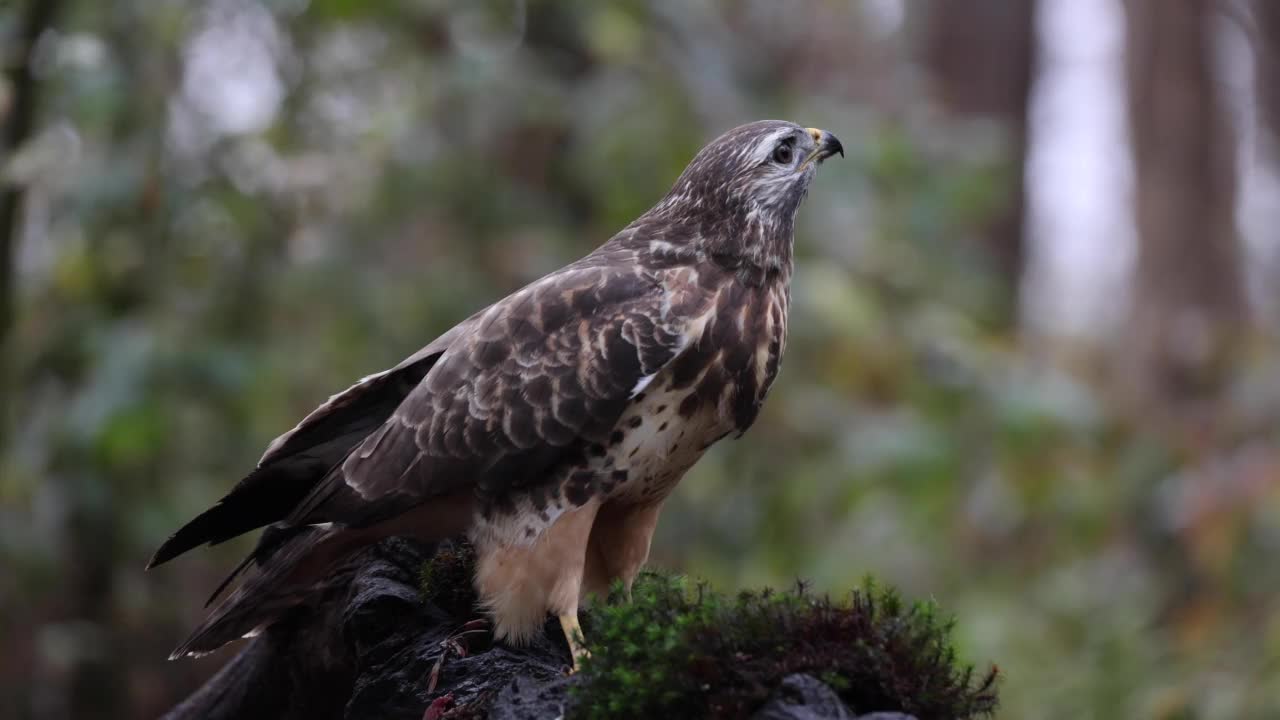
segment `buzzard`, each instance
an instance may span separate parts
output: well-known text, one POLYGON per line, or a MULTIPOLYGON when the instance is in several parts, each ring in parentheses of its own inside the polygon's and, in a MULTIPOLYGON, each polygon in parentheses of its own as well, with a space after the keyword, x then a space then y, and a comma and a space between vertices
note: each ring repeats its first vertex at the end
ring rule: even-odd
POLYGON ((330 399, 270 445, 256 468, 215 505, 181 528, 159 548, 147 567, 159 565, 201 544, 215 544, 268 525, 254 551, 214 593, 214 598, 249 564, 258 571, 217 607, 171 657, 198 655, 257 632, 316 593, 337 563, 370 542, 395 534, 435 541, 466 534, 478 552, 474 583, 499 638, 519 642, 538 630, 549 611, 558 616, 577 662, 583 652, 577 614, 581 596, 604 592, 618 579, 628 588, 646 559, 663 501, 707 448, 730 433, 740 435, 752 425, 776 376, 785 345, 795 216, 820 162, 844 149, 832 133, 781 121, 759 121, 732 129, 703 148, 657 204, 592 253, 479 311, 388 371, 370 376, 330 399))

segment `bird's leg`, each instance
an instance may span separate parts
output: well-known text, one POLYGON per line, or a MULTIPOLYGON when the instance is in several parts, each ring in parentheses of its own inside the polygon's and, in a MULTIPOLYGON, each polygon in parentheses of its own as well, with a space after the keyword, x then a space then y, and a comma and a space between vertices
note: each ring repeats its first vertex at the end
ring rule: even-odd
POLYGON ((583 643, 583 635, 576 611, 569 614, 559 615, 559 620, 573 658, 573 672, 577 672, 580 668, 580 661, 591 655, 583 643))

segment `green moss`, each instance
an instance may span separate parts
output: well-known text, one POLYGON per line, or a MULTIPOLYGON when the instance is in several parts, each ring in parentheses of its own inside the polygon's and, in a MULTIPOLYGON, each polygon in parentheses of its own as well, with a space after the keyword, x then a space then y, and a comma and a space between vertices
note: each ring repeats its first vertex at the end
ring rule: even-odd
POLYGON ((745 593, 730 599, 680 578, 647 573, 637 582, 632 602, 595 608, 582 619, 591 656, 583 665, 573 717, 586 719, 660 716, 731 718, 747 716, 765 701, 786 675, 804 671, 828 683, 855 712, 900 711, 924 719, 990 717, 996 705, 996 670, 976 675, 971 667, 958 662, 949 641, 951 621, 940 616, 933 604, 905 604, 893 590, 866 583, 841 602, 813 595, 801 585, 789 592, 745 593))
POLYGON ((471 544, 463 540, 455 540, 442 544, 430 561, 425 562, 419 572, 420 587, 424 600, 435 605, 451 616, 461 618, 474 617, 478 609, 478 598, 472 581, 475 564, 475 552, 471 544))
MULTIPOLYGON (((743 593, 730 598, 681 577, 647 572, 636 581, 631 602, 622 602, 620 588, 615 588, 609 604, 592 606, 581 615, 591 657, 584 662, 578 682, 572 689, 577 699, 570 717, 581 720, 655 716, 729 718, 749 716, 789 674, 801 672, 817 676, 835 690, 854 712, 899 711, 924 719, 989 717, 996 706, 996 670, 978 674, 958 661, 949 641, 952 622, 929 603, 906 603, 892 590, 867 582, 840 601, 812 594, 803 585, 786 592, 743 593)), ((454 617, 473 617, 479 609, 471 580, 476 557, 470 544, 459 542, 444 545, 420 571, 423 597, 454 617)))

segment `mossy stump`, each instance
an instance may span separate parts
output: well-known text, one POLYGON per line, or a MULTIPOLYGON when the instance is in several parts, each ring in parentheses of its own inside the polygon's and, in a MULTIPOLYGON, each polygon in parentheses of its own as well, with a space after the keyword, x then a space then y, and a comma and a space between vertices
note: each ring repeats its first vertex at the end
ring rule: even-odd
POLYGON ((165 716, 166 720, 270 718, 274 720, 533 720, 539 718, 694 718, 922 720, 989 717, 996 705, 996 671, 978 673, 958 662, 948 640, 951 624, 932 605, 905 603, 891 590, 867 583, 838 600, 815 594, 800 585, 783 592, 744 593, 730 598, 680 576, 642 574, 629 600, 616 597, 588 604, 581 617, 591 655, 577 675, 568 676, 569 652, 554 618, 525 648, 491 642, 470 581, 475 556, 464 543, 431 547, 392 538, 364 551, 333 575, 326 591, 246 645, 207 684, 165 716))
MULTIPOLYGON (((649 571, 638 577, 629 602, 617 587, 607 602, 590 602, 580 617, 591 656, 566 686, 565 720, 602 720, 629 717, 746 718, 759 709, 790 675, 807 674, 822 680, 853 713, 898 712, 920 719, 990 717, 997 703, 995 668, 980 674, 958 660, 949 640, 953 622, 930 603, 905 603, 894 590, 868 581, 839 600, 814 594, 802 583, 784 592, 766 590, 727 597, 684 577, 649 571)), ((470 581, 474 553, 468 545, 446 547, 421 570, 423 598, 462 616, 480 613, 470 581)), ((485 717, 485 707, 474 706, 440 714, 440 718, 485 717)))

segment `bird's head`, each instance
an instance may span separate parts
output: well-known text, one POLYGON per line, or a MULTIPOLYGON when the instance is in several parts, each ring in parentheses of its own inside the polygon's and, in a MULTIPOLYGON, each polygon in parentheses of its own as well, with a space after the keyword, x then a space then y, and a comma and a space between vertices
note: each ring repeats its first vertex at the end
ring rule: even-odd
POLYGON ((728 131, 704 147, 687 166, 665 198, 651 212, 695 226, 695 240, 709 245, 707 249, 718 254, 736 255, 765 266, 789 262, 795 215, 820 164, 827 158, 844 151, 840 141, 829 132, 784 121, 766 120, 743 125, 728 131))

